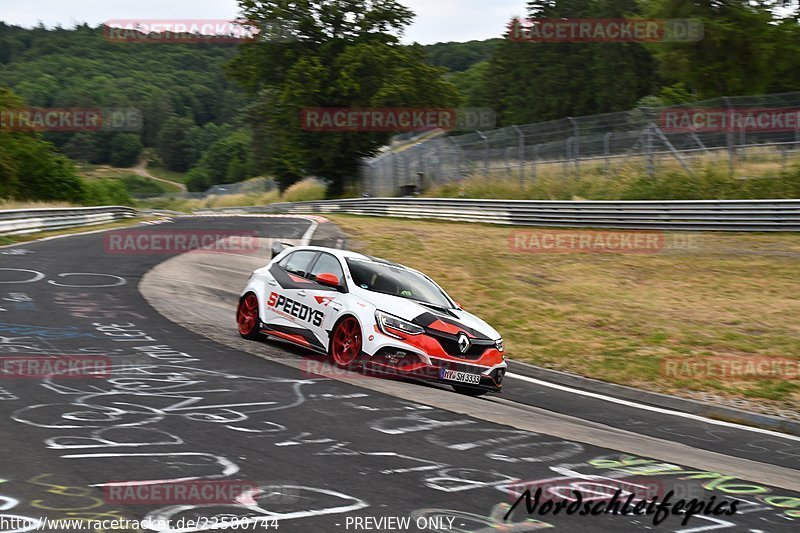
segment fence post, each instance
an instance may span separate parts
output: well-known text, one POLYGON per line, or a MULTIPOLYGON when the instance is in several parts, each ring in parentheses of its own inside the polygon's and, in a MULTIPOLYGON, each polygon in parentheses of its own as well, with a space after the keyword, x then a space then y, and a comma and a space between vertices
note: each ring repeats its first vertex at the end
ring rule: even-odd
POLYGON ((525 180, 525 161, 524 157, 525 147, 525 139, 524 135, 519 127, 513 124, 512 127, 519 137, 518 153, 519 165, 519 170, 520 188, 523 189, 525 180))
POLYGON ((435 175, 437 182, 443 182, 443 157, 438 149, 434 149, 436 169, 437 168, 435 175))
POLYGON ((489 146, 488 137, 484 135, 481 131, 475 131, 481 138, 484 142, 484 176, 487 180, 489 176, 489 146))
POLYGON ((796 123, 795 126, 795 142, 793 148, 795 152, 798 150, 798 146, 800 145, 800 123, 796 123))
POLYGON ((575 166, 576 179, 580 181, 580 131, 579 127, 577 123, 573 117, 567 117, 573 127, 574 135, 573 146, 574 168, 575 166))
POLYGON ((457 167, 456 174, 456 179, 461 179, 464 167, 464 155, 463 151, 453 137, 446 136, 447 140, 448 138, 457 151, 458 155, 457 167))
MULTIPOLYGON (((430 153, 423 150, 421 159, 422 163, 422 176, 427 176, 429 169, 429 163, 430 153)), ((418 186, 421 190, 422 184, 422 179, 418 170, 417 174, 418 178, 416 181, 418 184, 418 186)))
POLYGON ((534 182, 537 180, 538 175, 537 166, 541 148, 542 144, 536 144, 534 148, 533 172, 533 176, 532 178, 534 182))
POLYGON ((574 139, 573 137, 566 138, 566 143, 564 165, 564 173, 565 177, 569 177, 569 163, 572 158, 573 154, 572 148, 574 139))
POLYGON ((647 173, 649 178, 654 178, 655 174, 655 158, 653 146, 653 130, 654 128, 652 108, 647 107, 643 109, 647 117, 647 126, 644 132, 644 149, 647 160, 647 173))
POLYGON ((729 155, 729 176, 733 177, 735 172, 735 160, 736 152, 733 121, 734 115, 733 108, 728 97, 724 95, 722 98, 726 106, 728 115, 726 120, 727 128, 727 144, 729 155))
POLYGON ((391 179, 393 195, 399 191, 399 176, 400 170, 399 166, 400 164, 399 159, 402 155, 396 152, 392 152, 392 168, 391 179))
POLYGON ((611 140, 613 136, 613 132, 607 132, 604 137, 604 150, 605 170, 605 174, 610 174, 610 148, 611 140))
MULTIPOLYGON (((413 151, 414 152, 418 149, 415 147, 410 149, 405 152, 406 165, 405 182, 403 185, 409 185, 412 181, 412 160, 411 156, 413 151)), ((419 158, 414 153, 415 157, 413 159, 415 160, 413 164, 415 171, 418 165, 419 158)))

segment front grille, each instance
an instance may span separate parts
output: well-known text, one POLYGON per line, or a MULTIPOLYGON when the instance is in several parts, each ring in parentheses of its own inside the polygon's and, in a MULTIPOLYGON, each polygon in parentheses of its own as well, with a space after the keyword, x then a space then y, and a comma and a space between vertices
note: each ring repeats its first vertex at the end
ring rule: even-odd
POLYGON ((434 330, 427 329, 427 334, 437 340, 447 354, 456 357, 467 360, 477 360, 489 349, 495 347, 494 341, 470 339, 471 344, 466 353, 461 353, 458 341, 458 336, 444 333, 434 330))
POLYGON ((482 374, 487 368, 474 365, 465 364, 453 362, 445 360, 435 360, 434 364, 437 364, 440 369, 443 368, 449 370, 475 374, 482 374))

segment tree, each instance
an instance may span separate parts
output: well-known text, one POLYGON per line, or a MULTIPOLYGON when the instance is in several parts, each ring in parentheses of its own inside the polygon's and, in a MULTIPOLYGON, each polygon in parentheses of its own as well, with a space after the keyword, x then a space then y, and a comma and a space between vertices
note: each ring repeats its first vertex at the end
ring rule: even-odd
POLYGON ((139 135, 131 133, 117 133, 111 142, 110 148, 109 161, 113 166, 120 167, 130 167, 138 164, 139 156, 143 148, 139 135))
MULTIPOLYGON (((647 16, 658 18, 694 18, 702 22, 704 27, 704 38, 696 42, 675 42, 655 43, 647 46, 659 62, 659 73, 670 83, 681 82, 701 99, 723 96, 755 94, 763 92, 774 79, 773 61, 776 55, 785 57, 786 51, 775 50, 776 33, 781 30, 773 26, 774 16, 771 9, 773 2, 766 0, 721 0, 713 2, 698 2, 690 0, 655 0, 648 4, 647 16)), ((796 56, 790 57, 797 71, 796 56)))
POLYGON ((379 108, 384 107, 446 107, 454 105, 458 99, 456 88, 443 79, 444 70, 426 64, 424 51, 419 47, 403 47, 397 36, 411 21, 414 14, 395 0, 334 2, 317 0, 239 0, 245 18, 259 27, 278 27, 285 30, 279 42, 254 42, 243 45, 237 58, 229 64, 226 72, 258 100, 250 109, 257 160, 269 171, 275 174, 281 187, 285 188, 306 175, 316 175, 331 181, 330 194, 337 195, 356 177, 360 158, 375 154, 390 138, 389 133, 319 133, 303 131, 299 119, 300 109, 311 107, 379 108))
POLYGON ((96 138, 93 134, 85 132, 80 132, 73 135, 63 148, 64 153, 74 160, 92 163, 99 161, 99 151, 96 138))
POLYGON ((213 185, 241 181, 254 175, 252 160, 250 154, 251 138, 243 132, 237 132, 219 140, 211 145, 204 153, 200 161, 189 173, 187 180, 187 186, 190 191, 199 192, 204 191, 213 185))
MULTIPOLYGON (((74 165, 68 158, 57 154, 51 144, 43 140, 40 134, 28 132, 10 132, 0 130, 0 197, 33 200, 56 200, 78 202, 83 198, 84 187, 76 172, 74 165)), ((25 103, 7 88, 0 88, 0 111, 8 109, 20 109, 25 107, 25 103)))
MULTIPOLYGON (((642 44, 631 42, 608 43, 578 42, 533 42, 512 40, 507 37, 497 48, 484 74, 483 81, 474 91, 474 99, 484 105, 495 107, 502 125, 529 123, 599 113, 605 113, 630 109, 639 98, 652 93, 657 87, 656 65, 650 53, 642 44)), ((550 18, 620 18, 641 16, 641 11, 636 0, 536 0, 528 3, 528 17, 533 19, 550 18)))
POLYGON ((194 126, 193 120, 186 117, 173 116, 164 122, 159 134, 156 149, 164 164, 167 169, 180 172, 184 172, 189 169, 192 162, 190 158, 191 147, 188 140, 189 133, 194 126))

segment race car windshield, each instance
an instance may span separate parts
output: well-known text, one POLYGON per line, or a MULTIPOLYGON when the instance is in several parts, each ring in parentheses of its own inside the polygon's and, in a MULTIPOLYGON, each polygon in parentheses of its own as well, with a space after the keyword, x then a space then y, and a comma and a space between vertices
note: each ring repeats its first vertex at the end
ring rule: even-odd
POLYGON ((454 308, 453 302, 432 282, 428 278, 399 266, 367 260, 346 259, 355 285, 370 291, 418 301, 425 304, 448 309, 454 308))

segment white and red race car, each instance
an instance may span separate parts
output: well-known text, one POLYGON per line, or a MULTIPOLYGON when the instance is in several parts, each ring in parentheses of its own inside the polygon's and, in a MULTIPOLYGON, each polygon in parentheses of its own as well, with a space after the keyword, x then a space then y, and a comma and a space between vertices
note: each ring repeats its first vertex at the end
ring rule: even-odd
POLYGON ((500 391, 507 367, 502 337, 484 321, 465 311, 432 280, 422 273, 395 263, 348 251, 315 247, 289 247, 278 245, 273 250, 273 260, 266 266, 253 272, 241 296, 237 312, 239 334, 246 339, 259 340, 269 336, 327 354, 339 368, 355 368, 446 383, 460 393, 478 395, 500 391))

